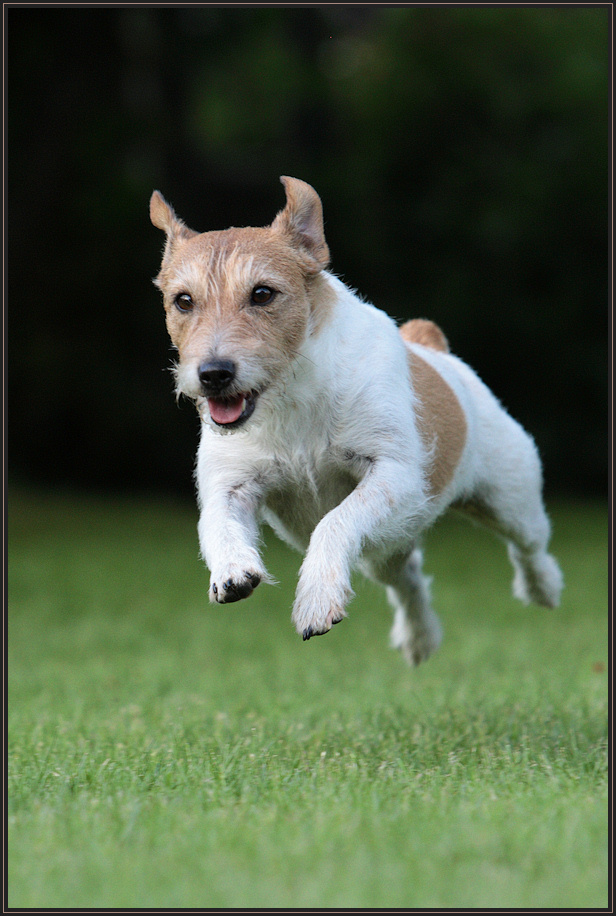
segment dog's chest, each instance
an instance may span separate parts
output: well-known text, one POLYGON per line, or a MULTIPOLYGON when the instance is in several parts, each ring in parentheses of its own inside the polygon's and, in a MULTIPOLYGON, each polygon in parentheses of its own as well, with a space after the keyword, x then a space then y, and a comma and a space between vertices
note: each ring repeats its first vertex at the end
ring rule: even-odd
POLYGON ((319 461, 308 460, 295 462, 283 469, 276 482, 268 489, 263 510, 264 518, 282 538, 301 550, 305 550, 315 527, 324 516, 343 501, 357 485, 358 475, 333 459, 326 458, 319 461))

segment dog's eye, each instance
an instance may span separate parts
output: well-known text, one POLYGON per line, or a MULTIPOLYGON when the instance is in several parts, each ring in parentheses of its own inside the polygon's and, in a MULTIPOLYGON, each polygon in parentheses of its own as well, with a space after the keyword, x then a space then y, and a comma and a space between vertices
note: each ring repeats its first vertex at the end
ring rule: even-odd
POLYGON ((174 300, 174 303, 177 309, 182 312, 188 312, 192 310, 194 306, 193 300, 189 294, 185 293, 181 293, 176 296, 174 300))
POLYGON ((270 302, 275 294, 273 290, 267 286, 259 285, 252 290, 251 299, 251 303, 258 305, 264 305, 270 302))

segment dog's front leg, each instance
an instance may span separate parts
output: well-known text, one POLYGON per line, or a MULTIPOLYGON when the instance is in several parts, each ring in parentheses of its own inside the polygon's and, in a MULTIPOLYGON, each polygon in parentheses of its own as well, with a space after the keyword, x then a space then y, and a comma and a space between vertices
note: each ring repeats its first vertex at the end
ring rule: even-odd
POLYGON ((209 597, 211 602, 228 603, 248 597, 261 581, 272 581, 262 562, 257 546, 259 534, 256 516, 260 493, 254 481, 247 480, 241 483, 221 482, 207 482, 199 488, 201 509, 198 530, 202 556, 211 573, 209 597))
POLYGON ((345 606, 353 594, 350 583, 351 570, 365 546, 390 541, 411 540, 420 526, 420 520, 425 503, 423 482, 412 469, 393 460, 375 460, 367 474, 354 490, 335 508, 325 515, 314 530, 301 568, 292 618, 297 631, 306 640, 312 636, 326 633, 346 616, 345 606))

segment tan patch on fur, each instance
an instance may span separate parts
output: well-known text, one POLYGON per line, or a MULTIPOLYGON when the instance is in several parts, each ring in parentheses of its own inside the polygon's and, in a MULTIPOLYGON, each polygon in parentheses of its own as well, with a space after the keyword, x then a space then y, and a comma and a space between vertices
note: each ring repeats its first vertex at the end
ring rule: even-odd
POLYGON ((407 322, 400 327, 399 331, 404 340, 410 343, 417 343, 435 350, 445 352, 450 352, 448 341, 441 329, 433 321, 422 319, 414 319, 407 322))
POLYGON ((417 417, 419 431, 427 449, 435 448, 428 476, 432 495, 438 495, 445 488, 452 478, 462 454, 466 440, 467 426, 465 415, 459 402, 452 389, 436 370, 416 353, 409 349, 408 356, 413 387, 420 404, 417 417))
POLYGON ((318 273, 310 283, 308 289, 308 293, 311 303, 311 310, 310 335, 316 336, 329 321, 332 315, 336 302, 336 294, 329 285, 323 274, 318 273))

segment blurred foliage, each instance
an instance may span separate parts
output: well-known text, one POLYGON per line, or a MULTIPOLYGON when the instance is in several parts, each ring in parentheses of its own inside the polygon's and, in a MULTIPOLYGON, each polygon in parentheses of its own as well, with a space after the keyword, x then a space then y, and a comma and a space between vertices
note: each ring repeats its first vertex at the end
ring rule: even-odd
POLYGON ((198 230, 269 223, 285 199, 277 176, 288 173, 312 182, 322 196, 334 272, 394 317, 427 316, 441 323, 456 352, 470 363, 535 437, 545 459, 549 489, 606 492, 608 459, 608 233, 609 23, 607 7, 557 7, 156 7, 7 9, 9 426, 11 471, 18 477, 57 484, 188 489, 198 426, 190 405, 175 406, 161 304, 149 280, 157 273, 162 239, 148 221, 148 201, 152 188, 159 187, 189 224, 198 230))

